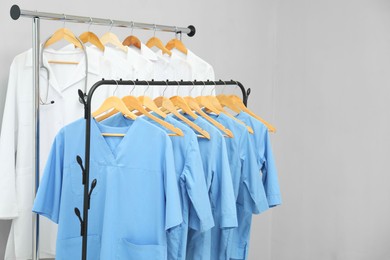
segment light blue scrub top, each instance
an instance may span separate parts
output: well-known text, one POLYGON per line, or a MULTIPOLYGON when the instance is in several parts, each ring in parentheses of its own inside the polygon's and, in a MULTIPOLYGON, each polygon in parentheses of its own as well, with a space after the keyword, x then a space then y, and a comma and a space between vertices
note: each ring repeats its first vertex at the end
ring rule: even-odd
MULTIPOLYGON (((88 259, 93 260, 120 259, 157 260, 166 259, 167 253, 166 231, 182 223, 182 214, 179 191, 176 178, 172 146, 171 140, 165 132, 141 118, 136 118, 129 127, 107 127, 93 120, 91 122, 91 144, 90 183, 96 178, 97 184, 92 194, 88 226, 88 259), (103 137, 102 132, 113 133, 125 133, 124 137, 103 137)), ((81 259, 81 253, 82 239, 80 235, 80 223, 74 212, 74 208, 78 207, 82 213, 83 205, 83 190, 81 170, 75 159, 78 154, 84 159, 85 148, 85 120, 81 119, 62 128, 56 136, 34 204, 33 211, 50 219, 58 224, 58 230, 56 260, 81 259)))
MULTIPOLYGON (((187 126, 172 117, 172 115, 168 115, 165 119, 154 113, 152 114, 181 129, 184 133, 184 137, 176 136, 170 136, 173 146, 176 174, 180 190, 183 214, 183 221, 181 225, 172 229, 167 233, 168 253, 168 260, 186 259, 186 253, 188 229, 189 228, 203 232, 212 228, 214 224, 205 178, 197 137, 193 130, 187 126)), ((114 126, 126 126, 132 121, 118 114, 100 122, 104 124, 114 126)), ((159 127, 168 133, 170 130, 153 120, 146 117, 142 118, 159 127)))
POLYGON ((237 220, 235 199, 228 158, 226 146, 224 138, 218 129, 208 123, 200 117, 194 120, 189 115, 184 115, 210 134, 210 140, 203 138, 198 138, 199 145, 206 179, 215 225, 210 231, 202 232, 194 230, 189 230, 189 235, 187 249, 187 260, 216 260, 220 258, 214 258, 215 251, 227 253, 224 241, 219 237, 215 237, 214 234, 220 235, 222 231, 226 231, 237 226, 237 220))
MULTIPOLYGON (((250 236, 250 230, 252 219, 252 214, 258 214, 264 212, 269 208, 261 178, 259 171, 254 149, 250 140, 250 135, 246 127, 226 115, 222 113, 220 115, 210 114, 208 115, 232 131, 234 138, 225 138, 228 153, 233 184, 237 205, 237 209, 238 227, 234 229, 224 241, 228 241, 226 246, 229 250, 229 254, 227 258, 220 257, 220 259, 229 259, 230 257, 240 259, 247 259, 247 255, 250 236)), ((227 234, 222 235, 227 236, 227 234)))
POLYGON ((251 135, 251 141, 253 142, 258 161, 259 167, 262 173, 262 178, 264 187, 270 208, 282 204, 281 196, 277 173, 277 172, 273 155, 271 145, 269 134, 267 127, 261 122, 248 114, 244 112, 240 112, 236 117, 250 126, 254 129, 254 135, 251 135))

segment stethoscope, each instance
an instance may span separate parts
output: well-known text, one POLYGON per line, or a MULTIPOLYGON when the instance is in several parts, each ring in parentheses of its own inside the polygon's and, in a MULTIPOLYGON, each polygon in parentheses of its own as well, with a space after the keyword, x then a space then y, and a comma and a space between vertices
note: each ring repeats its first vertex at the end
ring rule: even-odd
MULTIPOLYGON (((50 101, 47 99, 49 98, 50 84, 50 73, 47 67, 44 66, 43 61, 43 54, 44 48, 49 40, 51 39, 53 35, 51 35, 51 36, 47 38, 43 44, 41 45, 40 60, 40 69, 42 69, 46 71, 47 78, 46 91, 45 97, 43 100, 39 92, 39 101, 40 105, 51 105, 55 103, 54 99, 50 101)), ((82 46, 82 48, 85 58, 85 74, 84 95, 84 99, 86 99, 87 86, 88 82, 88 58, 85 46, 83 42, 76 36, 75 36, 82 46)), ((82 105, 83 104, 85 103, 80 96, 79 101, 82 105)), ((65 26, 66 15, 64 13, 64 26, 62 27, 66 27, 65 26)), ((90 22, 92 23, 92 18, 90 18, 90 22)))

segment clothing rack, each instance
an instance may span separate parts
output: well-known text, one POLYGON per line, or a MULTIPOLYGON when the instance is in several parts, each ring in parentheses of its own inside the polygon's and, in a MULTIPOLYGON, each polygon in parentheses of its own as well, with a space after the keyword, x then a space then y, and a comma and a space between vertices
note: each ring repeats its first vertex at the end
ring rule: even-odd
MULTIPOLYGON (((10 15, 12 19, 17 20, 21 17, 32 19, 32 45, 33 89, 33 101, 34 107, 32 115, 33 124, 32 131, 32 147, 34 147, 32 153, 33 167, 35 174, 35 178, 33 178, 33 185, 34 193, 36 194, 39 184, 39 155, 40 151, 39 144, 39 112, 40 108, 39 99, 39 83, 40 61, 40 20, 61 21, 75 23, 102 25, 114 27, 121 27, 137 29, 161 31, 179 33, 184 33, 191 37, 195 35, 196 31, 195 27, 191 25, 187 27, 182 27, 152 24, 129 21, 125 21, 72 15, 56 13, 52 13, 33 11, 21 9, 18 5, 13 5, 10 10, 10 15)), ((32 260, 39 260, 38 250, 39 234, 39 218, 37 214, 33 214, 33 219, 32 223, 33 227, 32 238, 32 260)))
POLYGON ((240 82, 231 80, 229 81, 169 81, 160 81, 118 80, 103 80, 97 82, 92 86, 87 94, 80 90, 78 91, 79 97, 83 102, 85 112, 84 117, 86 121, 85 137, 85 151, 84 166, 80 155, 76 159, 81 169, 83 175, 82 182, 84 186, 83 211, 83 219, 81 217, 79 208, 75 208, 75 213, 80 221, 82 241, 82 260, 87 260, 87 251, 88 219, 88 211, 90 207, 90 202, 92 193, 97 184, 98 180, 94 179, 91 184, 91 188, 89 188, 90 153, 91 127, 91 121, 92 117, 91 112, 91 107, 93 95, 96 89, 102 86, 108 86, 112 85, 121 86, 134 86, 138 85, 149 86, 162 86, 166 87, 171 85, 176 86, 217 85, 221 86, 232 85, 236 85, 241 89, 244 104, 247 105, 248 97, 250 93, 250 88, 246 91, 244 86, 240 82))

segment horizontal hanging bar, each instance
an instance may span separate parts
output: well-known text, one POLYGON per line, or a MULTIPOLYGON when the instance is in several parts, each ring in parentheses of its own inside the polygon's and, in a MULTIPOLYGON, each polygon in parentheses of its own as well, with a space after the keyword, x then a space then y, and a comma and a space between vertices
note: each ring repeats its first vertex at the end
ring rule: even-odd
POLYGON ((20 17, 37 18, 48 20, 64 21, 68 22, 110 26, 115 27, 122 27, 138 29, 151 30, 180 33, 184 33, 191 37, 195 35, 196 31, 195 27, 191 25, 187 27, 182 27, 170 26, 154 24, 143 23, 128 21, 124 21, 108 19, 80 16, 71 15, 63 14, 32 11, 20 9, 19 5, 13 5, 10 10, 10 14, 12 19, 16 20, 20 18, 20 17))
POLYGON ((103 85, 137 85, 148 86, 146 85, 155 86, 194 86, 192 85, 201 86, 206 85, 210 86, 215 85, 223 86, 234 85, 239 87, 242 93, 243 104, 247 105, 248 96, 250 95, 250 87, 246 90, 244 86, 238 81, 231 80, 229 81, 221 81, 223 80, 213 81, 209 80, 205 81, 196 81, 198 80, 190 81, 182 81, 184 80, 176 81, 171 80, 163 81, 158 81, 150 80, 152 81, 138 80, 121 80, 123 79, 115 80, 107 80, 103 79, 95 83, 91 88, 87 96, 88 101, 86 102, 90 104, 92 96, 95 90, 99 87, 103 85))

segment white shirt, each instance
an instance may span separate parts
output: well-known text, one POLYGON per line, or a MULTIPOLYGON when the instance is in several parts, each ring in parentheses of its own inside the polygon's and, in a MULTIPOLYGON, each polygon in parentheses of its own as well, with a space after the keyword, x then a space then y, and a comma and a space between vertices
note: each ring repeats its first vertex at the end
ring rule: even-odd
MULTIPOLYGON (((127 48, 127 53, 121 50, 114 47, 109 46, 105 46, 104 56, 110 63, 112 69, 110 78, 120 80, 118 79, 129 80, 151 80, 153 73, 153 65, 151 61, 139 53, 133 48, 127 48)), ((133 95, 139 95, 143 94, 143 89, 139 87, 135 87, 133 91, 133 86, 124 86, 115 90, 114 94, 121 97, 129 94, 131 91, 133 95)))
MULTIPOLYGON (((15 57, 10 69, 9 79, 0 139, 0 164, 2 168, 0 172, 0 219, 13 219, 5 254, 5 260, 23 260, 32 258, 32 209, 34 194, 32 185, 34 176, 32 153, 32 128, 34 123, 32 119, 33 104, 32 89, 32 51, 30 50, 15 57)), ((43 56, 43 63, 48 69, 50 76, 49 81, 45 69, 40 69, 40 88, 41 98, 49 103, 54 100, 54 104, 40 105, 40 170, 41 174, 46 162, 50 148, 56 134, 63 126, 83 116, 84 112, 83 106, 79 101, 77 91, 85 88, 85 60, 84 53, 79 49, 69 51, 65 50, 58 51, 46 49, 43 56), (66 60, 79 61, 79 65, 50 64, 47 60, 66 60)), ((40 238, 39 249, 41 258, 53 258, 55 254, 56 231, 58 227, 44 218, 40 218, 40 238)), ((107 65, 102 61, 102 56, 87 47, 89 64, 88 83, 88 88, 102 78, 101 71, 110 71, 103 68, 107 65)), ((108 95, 107 89, 102 89, 95 92, 93 100, 93 108, 96 109, 108 95)))
MULTIPOLYGON (((166 54, 163 54, 161 50, 157 50, 156 52, 153 52, 155 56, 155 60, 152 60, 153 66, 153 79, 157 81, 163 80, 171 80, 176 81, 185 80, 191 80, 191 67, 188 62, 178 56, 174 53, 170 56, 166 54)), ((170 86, 164 91, 164 87, 158 86, 154 87, 150 85, 150 89, 147 94, 153 98, 162 95, 163 91, 166 96, 176 95, 177 91, 177 87, 170 86)), ((187 86, 181 86, 179 90, 186 89, 192 89, 187 86)), ((184 94, 184 92, 179 92, 184 94)))
MULTIPOLYGON (((191 69, 191 80, 195 80, 204 81, 211 80, 211 81, 215 80, 215 76, 213 67, 208 63, 196 55, 191 51, 187 48, 187 55, 176 49, 171 49, 172 53, 184 60, 190 65, 191 69)), ((191 96, 200 96, 202 91, 202 87, 195 87, 191 92, 191 96)), ((211 87, 214 88, 214 86, 206 86, 203 95, 212 94, 216 91, 207 89, 211 87)))

